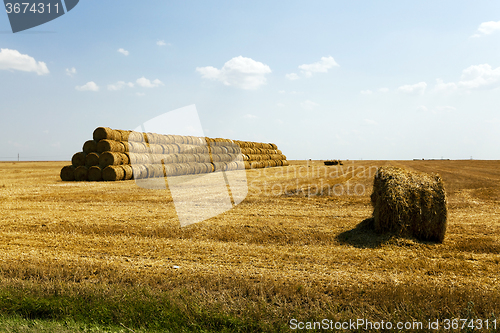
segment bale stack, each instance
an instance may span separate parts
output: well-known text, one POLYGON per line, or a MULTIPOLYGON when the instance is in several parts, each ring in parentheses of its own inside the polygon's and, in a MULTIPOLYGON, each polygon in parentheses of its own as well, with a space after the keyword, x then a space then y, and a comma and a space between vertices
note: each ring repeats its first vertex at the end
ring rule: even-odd
POLYGON ((394 167, 382 167, 378 171, 374 179, 373 192, 371 196, 371 201, 374 209, 373 214, 375 231, 380 232, 393 232, 402 236, 408 236, 425 241, 443 242, 447 225, 447 201, 443 182, 440 176, 436 174, 417 173, 394 167))
POLYGON ((85 141, 82 151, 72 155, 72 166, 65 166, 61 171, 61 179, 65 181, 79 180, 100 181, 112 181, 205 173, 224 171, 283 166, 289 165, 285 157, 275 144, 243 141, 234 141, 228 139, 173 135, 164 135, 131 131, 115 130, 105 127, 98 127, 93 134, 93 140, 85 141))

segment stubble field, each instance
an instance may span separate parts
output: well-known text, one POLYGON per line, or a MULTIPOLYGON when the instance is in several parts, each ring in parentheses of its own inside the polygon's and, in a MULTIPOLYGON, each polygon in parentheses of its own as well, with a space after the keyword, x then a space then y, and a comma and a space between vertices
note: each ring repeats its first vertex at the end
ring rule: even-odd
POLYGON ((444 319, 459 318, 490 323, 489 331, 494 331, 493 322, 500 328, 499 312, 500 296, 500 161, 346 161, 343 166, 324 167, 320 161, 291 161, 291 166, 247 171, 249 192, 245 200, 228 212, 202 222, 181 228, 169 190, 149 190, 138 187, 134 181, 116 182, 61 182, 58 170, 68 162, 0 162, 0 316, 94 324, 136 331, 290 331, 294 323, 318 322, 327 319, 330 324, 360 319, 373 322, 422 323, 424 331, 429 322, 439 320, 440 329, 444 330, 444 319), (425 172, 438 172, 444 180, 448 199, 448 227, 445 242, 438 244, 375 234, 369 227, 371 188, 376 167, 392 165, 425 172))

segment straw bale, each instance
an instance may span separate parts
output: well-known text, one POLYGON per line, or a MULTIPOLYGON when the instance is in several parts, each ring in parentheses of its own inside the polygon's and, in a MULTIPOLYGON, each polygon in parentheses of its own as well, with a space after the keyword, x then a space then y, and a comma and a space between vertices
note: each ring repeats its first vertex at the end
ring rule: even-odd
POLYGON ((133 142, 129 141, 128 144, 128 151, 132 153, 139 153, 143 154, 148 152, 149 150, 149 148, 146 143, 142 142, 133 142))
POLYGON ((85 167, 86 165, 89 169, 91 166, 95 166, 99 165, 99 156, 101 156, 97 153, 90 153, 86 155, 85 160, 85 167))
POLYGON ((91 181, 102 181, 102 171, 100 167, 98 166, 92 166, 88 168, 88 180, 91 181))
POLYGON ((71 161, 72 161, 72 164, 75 168, 81 166, 85 165, 85 160, 86 154, 83 152, 79 152, 74 154, 71 161))
POLYGON ((89 140, 85 142, 83 146, 83 152, 87 154, 94 152, 97 152, 97 142, 94 140, 89 140))
POLYGON ((132 167, 133 177, 135 179, 142 179, 147 177, 147 170, 144 164, 134 164, 130 166, 132 167))
POLYGON ((427 241, 443 242, 447 225, 447 200, 443 182, 440 176, 436 174, 419 173, 393 167, 381 167, 374 177, 373 191, 371 198, 373 209, 374 225, 376 232, 394 232, 403 236, 412 236, 420 240, 427 241))
POLYGON ((177 174, 177 170, 174 164, 164 164, 164 174, 167 176, 175 176, 177 174))
POLYGON ((108 152, 110 151, 102 153, 99 157, 99 166, 103 169, 107 167, 108 166, 115 166, 130 163, 129 158, 126 154, 122 153, 114 152, 108 152))
POLYGON ((74 181, 75 179, 74 170, 75 172, 75 167, 72 165, 67 165, 62 168, 60 173, 60 177, 62 181, 74 181))
POLYGON ((124 172, 124 176, 123 180, 129 180, 133 178, 133 170, 131 166, 129 165, 121 165, 120 167, 122 168, 124 172))
POLYGON ((75 180, 78 181, 87 181, 88 179, 88 168, 84 166, 80 166, 76 168, 74 172, 75 180))
MULTIPOLYGON (((131 142, 142 142, 144 141, 144 137, 143 137, 142 133, 134 131, 130 131, 130 132, 128 135, 128 140, 125 141, 131 142)), ((124 141, 126 140, 122 140, 124 141)))
POLYGON ((121 137, 121 134, 117 131, 114 130, 107 127, 99 127, 94 130, 93 135, 93 139, 97 142, 104 139, 120 141, 121 137))
POLYGON ((119 181, 124 179, 124 170, 121 166, 113 165, 109 165, 102 170, 102 177, 104 181, 119 181))
POLYGON ((113 140, 103 139, 104 140, 100 140, 97 144, 97 152, 101 153, 109 151, 115 152, 119 152, 123 153, 130 150, 127 144, 123 144, 122 142, 113 140))
POLYGON ((123 130, 114 130, 120 134, 120 138, 116 141, 122 141, 127 142, 129 138, 129 136, 131 131, 123 130))

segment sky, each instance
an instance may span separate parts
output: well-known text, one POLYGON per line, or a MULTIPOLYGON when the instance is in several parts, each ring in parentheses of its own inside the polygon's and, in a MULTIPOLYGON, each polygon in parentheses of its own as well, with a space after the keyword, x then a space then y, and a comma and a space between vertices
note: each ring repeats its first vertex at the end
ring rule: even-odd
POLYGON ((469 159, 499 159, 500 152, 500 1, 296 1, 248 1, 82 0, 74 9, 55 20, 22 32, 12 33, 7 14, 0 14, 0 161, 20 160, 69 160, 91 138, 94 128, 103 126, 119 129, 133 129, 167 112, 194 105, 205 136, 275 143, 289 159, 362 159, 366 160, 432 158, 469 159))

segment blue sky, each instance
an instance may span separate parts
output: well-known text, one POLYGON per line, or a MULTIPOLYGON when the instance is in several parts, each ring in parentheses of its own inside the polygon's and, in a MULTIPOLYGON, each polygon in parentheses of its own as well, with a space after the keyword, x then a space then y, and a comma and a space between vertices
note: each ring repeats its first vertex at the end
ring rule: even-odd
POLYGON ((2 120, 0 160, 11 159, 19 154, 23 160, 69 160, 99 125, 131 130, 164 112, 195 104, 206 136, 276 143, 289 159, 366 159, 461 158, 497 159, 500 154, 500 2, 496 1, 393 1, 371 2, 318 1, 175 1, 82 0, 72 11, 53 21, 26 31, 12 34, 6 13, 0 16, 0 113, 2 120))

